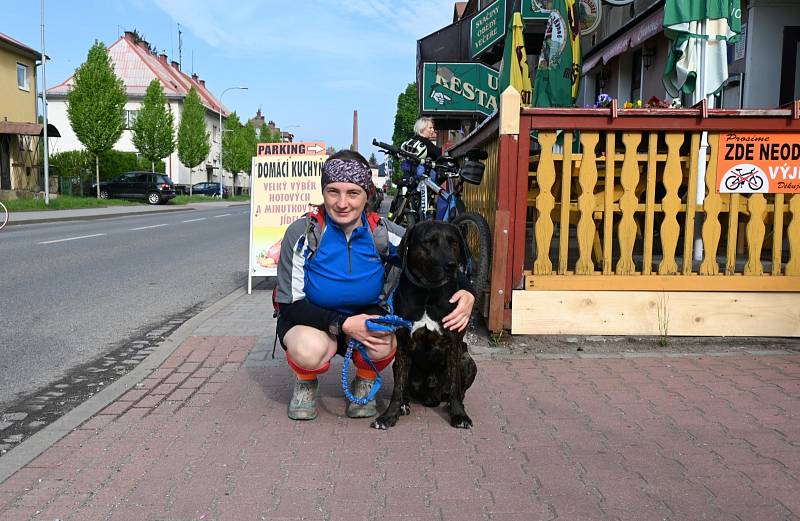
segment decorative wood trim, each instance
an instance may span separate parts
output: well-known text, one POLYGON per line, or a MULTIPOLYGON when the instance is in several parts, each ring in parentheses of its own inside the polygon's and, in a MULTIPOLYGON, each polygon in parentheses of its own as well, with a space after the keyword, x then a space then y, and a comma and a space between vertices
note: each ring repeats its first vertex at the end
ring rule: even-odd
POLYGON ((589 275, 565 275, 537 276, 529 273, 525 278, 525 289, 532 291, 552 291, 556 290, 573 291, 633 291, 637 290, 650 291, 728 291, 749 292, 753 291, 768 292, 800 292, 800 276, 754 276, 736 275, 732 276, 718 275, 714 276, 696 275, 621 275, 603 276, 599 272, 589 275))

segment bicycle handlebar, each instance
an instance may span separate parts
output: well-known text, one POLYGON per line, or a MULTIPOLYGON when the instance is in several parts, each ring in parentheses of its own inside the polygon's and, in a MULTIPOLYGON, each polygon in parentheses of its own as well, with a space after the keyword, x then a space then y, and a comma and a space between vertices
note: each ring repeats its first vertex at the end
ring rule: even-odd
POLYGON ((394 146, 393 145, 381 142, 374 138, 372 142, 373 146, 379 147, 385 151, 396 156, 402 156, 406 158, 417 162, 421 162, 421 159, 415 155, 407 152, 394 146))

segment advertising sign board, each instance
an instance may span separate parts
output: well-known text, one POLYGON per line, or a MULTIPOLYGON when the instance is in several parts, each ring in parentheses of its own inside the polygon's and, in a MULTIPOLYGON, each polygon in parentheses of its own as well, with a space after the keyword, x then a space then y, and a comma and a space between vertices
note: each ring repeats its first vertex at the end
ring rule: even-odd
POLYGON ((498 108, 498 71, 479 63, 468 62, 464 63, 449 63, 435 62, 423 64, 422 112, 467 113, 481 113, 485 115, 490 115, 498 108))
POLYGON ((719 141, 717 179, 717 186, 719 193, 800 193, 800 134, 764 134, 729 132, 720 134, 719 141))

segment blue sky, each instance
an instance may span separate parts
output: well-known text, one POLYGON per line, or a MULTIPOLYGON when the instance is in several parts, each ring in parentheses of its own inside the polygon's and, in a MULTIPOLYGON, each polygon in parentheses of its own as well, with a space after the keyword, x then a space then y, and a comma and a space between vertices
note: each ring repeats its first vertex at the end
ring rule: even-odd
MULTIPOLYGON (((197 73, 217 96, 227 87, 245 85, 249 91, 227 91, 222 102, 245 119, 253 116, 260 105, 265 116, 296 135, 296 140, 322 140, 338 149, 351 145, 353 110, 358 110, 360 151, 368 156, 375 149, 370 145, 373 136, 385 141, 391 140, 397 96, 415 77, 416 40, 451 23, 454 0, 286 0, 45 0, 46 52, 51 59, 47 67, 47 83, 49 87, 64 81, 82 63, 95 38, 110 46, 123 31, 136 29, 171 60, 178 60, 177 24, 183 32, 183 71, 197 73)), ((39 0, 5 3, 1 31, 39 50, 41 14, 39 0)))

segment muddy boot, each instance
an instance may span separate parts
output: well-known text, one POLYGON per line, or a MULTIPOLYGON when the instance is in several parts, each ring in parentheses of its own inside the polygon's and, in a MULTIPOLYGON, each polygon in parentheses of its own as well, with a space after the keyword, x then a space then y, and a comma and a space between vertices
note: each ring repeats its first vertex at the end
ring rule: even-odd
MULTIPOLYGON (((375 399, 371 399, 366 405, 359 405, 347 400, 346 409, 346 416, 352 418, 365 418, 377 415, 377 408, 375 399)), ((362 398, 367 396, 374 385, 375 381, 361 378, 357 376, 350 384, 350 390, 353 395, 358 398, 362 398)))
POLYGON ((301 380, 297 379, 294 384, 293 395, 288 407, 288 418, 295 420, 313 420, 317 415, 317 398, 318 380, 301 380))

